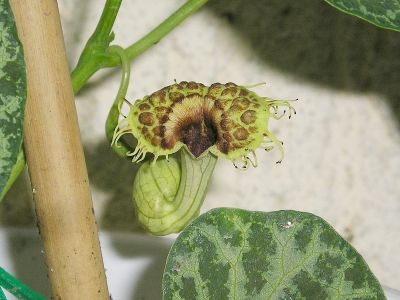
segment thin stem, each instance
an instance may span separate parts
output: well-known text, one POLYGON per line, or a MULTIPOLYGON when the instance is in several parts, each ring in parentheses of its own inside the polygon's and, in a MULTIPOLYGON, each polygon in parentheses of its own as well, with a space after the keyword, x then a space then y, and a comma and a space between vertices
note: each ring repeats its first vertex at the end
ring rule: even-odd
MULTIPOLYGON (((165 36, 180 24, 188 17, 194 13, 204 5, 208 0, 190 0, 182 6, 164 21, 149 33, 139 40, 132 45, 126 48, 127 57, 131 60, 135 58, 141 54, 146 50, 155 44, 156 44, 165 36)), ((111 57, 107 59, 106 65, 111 67, 116 66, 118 62, 115 57, 111 57)))
MULTIPOLYGON (((111 53, 106 50, 114 35, 110 34, 108 39, 100 40, 100 38, 107 38, 106 33, 111 33, 112 24, 114 23, 116 14, 120 5, 112 5, 118 3, 120 4, 121 0, 107 0, 102 16, 96 29, 86 45, 83 51, 76 67, 71 74, 73 89, 76 94, 95 72, 102 68, 118 66, 121 62, 119 56, 115 53, 111 53), (111 12, 105 12, 109 9, 111 12)), ((187 18, 203 6, 209 0, 188 0, 185 4, 154 29, 138 41, 125 49, 127 59, 132 60, 141 54, 146 50, 158 42, 187 18)))
MULTIPOLYGON (((130 64, 125 52, 123 48, 115 45, 110 47, 109 48, 108 52, 117 54, 120 58, 120 61, 122 65, 122 77, 120 83, 119 89, 117 95, 108 115, 105 126, 107 139, 111 144, 115 128, 118 126, 118 120, 120 113, 120 109, 122 105, 126 95, 130 79, 130 64)), ((126 158, 126 154, 129 150, 123 143, 117 142, 111 146, 115 152, 122 157, 126 158)))
MULTIPOLYGON (((27 286, 15 278, 10 274, 0 267, 0 292, 2 287, 7 290, 17 298, 19 299, 34 300, 44 300, 45 298, 32 290, 27 286)), ((0 300, 1 298, 1 291, 0 293, 0 300)))
POLYGON ((76 94, 87 80, 97 71, 102 67, 102 63, 107 49, 114 38, 114 34, 112 32, 112 28, 121 4, 122 0, 107 0, 103 9, 103 11, 95 30, 89 39, 84 48, 78 61, 78 64, 72 72, 71 76, 73 89, 76 94))
POLYGON ((107 0, 104 7, 102 14, 94 32, 90 39, 104 41, 102 40, 107 40, 107 38, 112 38, 113 40, 113 36, 110 37, 111 31, 121 4, 122 0, 107 0))
POLYGON ((13 167, 9 178, 6 184, 3 189, 0 193, 0 202, 4 196, 5 196, 16 180, 17 179, 24 168, 26 163, 23 148, 22 150, 22 146, 17 156, 17 160, 15 163, 13 167))

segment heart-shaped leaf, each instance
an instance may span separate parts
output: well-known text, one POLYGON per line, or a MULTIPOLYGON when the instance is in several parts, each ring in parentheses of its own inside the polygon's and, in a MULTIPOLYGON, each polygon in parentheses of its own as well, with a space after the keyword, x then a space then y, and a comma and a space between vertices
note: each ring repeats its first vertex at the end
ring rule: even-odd
POLYGON ((163 278, 163 299, 320 299, 385 299, 381 286, 363 259, 352 246, 339 236, 332 227, 320 218, 309 213, 292 211, 262 212, 253 212, 237 209, 220 208, 212 210, 201 216, 188 226, 178 237, 169 254, 163 278))
POLYGON ((395 30, 400 32, 400 0, 379 0, 381 1, 373 0, 324 0, 328 3, 340 10, 344 12, 361 18, 375 25, 383 28, 395 30))
POLYGON ((21 149, 23 134, 23 128, 24 112, 26 97, 26 80, 25 65, 22 46, 18 38, 17 32, 14 19, 8 0, 0 0, 0 200, 10 186, 10 181, 13 181, 20 171, 23 164, 19 163, 17 168, 14 168, 18 157, 20 157, 19 162, 23 161, 23 157, 22 153, 18 156, 21 149))

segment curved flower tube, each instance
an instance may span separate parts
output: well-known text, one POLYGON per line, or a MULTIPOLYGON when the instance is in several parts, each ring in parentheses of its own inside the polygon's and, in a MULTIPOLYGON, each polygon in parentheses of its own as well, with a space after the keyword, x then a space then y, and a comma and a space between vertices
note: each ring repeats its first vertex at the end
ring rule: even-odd
POLYGON ((153 163, 148 161, 142 164, 137 173, 134 181, 133 194, 138 219, 145 229, 155 235, 164 235, 180 231, 198 215, 205 196, 206 190, 216 163, 217 159, 214 155, 210 154, 196 160, 182 149, 180 163, 174 156, 168 159, 162 158, 153 163))
POLYGON ((156 235, 163 235, 180 231, 198 215, 216 161, 219 157, 231 160, 237 169, 247 169, 249 165, 257 167, 256 149, 261 148, 269 152, 275 145, 280 151, 282 161, 283 155, 283 145, 268 129, 269 117, 279 119, 287 112, 279 113, 278 108, 282 106, 288 110, 290 118, 295 111, 288 100, 275 100, 259 96, 245 87, 230 83, 223 84, 215 83, 208 87, 200 83, 183 81, 166 87, 130 105, 130 112, 115 128, 112 145, 116 144, 124 134, 132 134, 138 142, 135 149, 126 154, 135 162, 143 162, 149 153, 153 155, 153 161, 142 164, 136 176, 134 184, 134 198, 139 220, 147 230, 156 235), (181 152, 180 168, 177 158, 168 156, 181 152))

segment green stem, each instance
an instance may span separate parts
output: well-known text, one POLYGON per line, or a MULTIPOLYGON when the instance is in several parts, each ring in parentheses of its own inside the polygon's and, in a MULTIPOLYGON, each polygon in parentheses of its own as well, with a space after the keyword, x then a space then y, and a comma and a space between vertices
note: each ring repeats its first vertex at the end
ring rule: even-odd
MULTIPOLYGON (((126 96, 129 83, 130 79, 130 64, 128 59, 126 56, 124 49, 119 46, 114 45, 114 46, 109 47, 109 53, 116 53, 120 58, 121 63, 122 67, 122 76, 118 92, 113 104, 108 115, 105 126, 107 140, 111 143, 112 141, 115 128, 118 126, 118 121, 120 113, 120 109, 126 96)), ((113 150, 120 156, 126 158, 126 155, 129 150, 122 142, 118 142, 112 145, 113 150)))
MULTIPOLYGON (((113 38, 113 34, 110 34, 121 0, 107 0, 104 10, 96 29, 86 45, 80 57, 77 65, 71 74, 73 90, 76 94, 95 72, 104 67, 113 67, 120 64, 120 57, 115 53, 111 53, 106 50, 113 38)), ((127 59, 132 60, 141 54, 146 50, 158 42, 187 18, 203 6, 209 0, 188 0, 186 3, 153 30, 138 41, 125 49, 127 59)))
MULTIPOLYGON (((204 5, 209 0, 190 0, 182 6, 164 21, 149 33, 138 41, 132 45, 127 48, 126 47, 127 57, 132 60, 141 54, 146 50, 155 44, 156 44, 165 36, 180 24, 188 17, 194 13, 204 5)), ((117 62, 112 56, 107 63, 111 66, 115 66, 117 62)))
POLYGON ((17 298, 19 299, 28 300, 44 300, 45 298, 32 290, 21 282, 15 278, 10 274, 0 267, 0 287, 2 287, 7 290, 17 298))
POLYGON ((102 14, 94 32, 88 42, 97 41, 105 41, 109 39, 113 40, 112 28, 119 10, 122 0, 107 0, 104 7, 102 14))
POLYGON ((25 158, 23 148, 22 150, 22 146, 17 156, 17 160, 12 169, 11 172, 10 176, 6 184, 0 194, 0 202, 12 186, 24 168, 25 164, 25 158))
POLYGON ((107 49, 114 38, 114 34, 112 32, 112 28, 121 4, 122 0, 107 0, 103 9, 103 11, 99 21, 93 33, 86 44, 81 54, 77 65, 71 74, 72 84, 74 92, 77 93, 90 77, 98 70, 103 67, 102 64, 106 54, 107 49))

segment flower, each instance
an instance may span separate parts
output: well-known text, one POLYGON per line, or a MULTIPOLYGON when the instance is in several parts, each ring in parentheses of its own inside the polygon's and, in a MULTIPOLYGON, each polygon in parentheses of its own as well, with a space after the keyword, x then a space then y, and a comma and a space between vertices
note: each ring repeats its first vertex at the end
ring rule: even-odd
POLYGON ((231 160, 237 166, 240 161, 240 168, 247 168, 248 164, 257 165, 255 153, 256 148, 262 148, 268 151, 275 145, 283 152, 282 144, 268 129, 268 123, 270 116, 278 120, 286 113, 278 114, 278 106, 285 106, 289 111, 289 116, 295 111, 288 101, 282 100, 275 100, 259 96, 245 87, 230 82, 225 84, 215 83, 208 87, 200 83, 183 81, 164 88, 135 102, 131 107, 129 113, 119 124, 115 131, 113 143, 116 143, 121 136, 128 133, 132 134, 138 141, 136 148, 126 155, 132 156, 132 161, 139 162, 143 160, 147 153, 153 153, 155 161, 160 156, 167 156, 178 151, 183 147, 195 158, 200 158, 209 152, 216 156, 231 160), (253 159, 250 159, 249 154, 253 154, 253 159))

